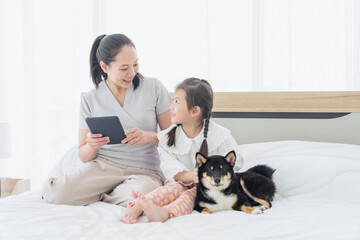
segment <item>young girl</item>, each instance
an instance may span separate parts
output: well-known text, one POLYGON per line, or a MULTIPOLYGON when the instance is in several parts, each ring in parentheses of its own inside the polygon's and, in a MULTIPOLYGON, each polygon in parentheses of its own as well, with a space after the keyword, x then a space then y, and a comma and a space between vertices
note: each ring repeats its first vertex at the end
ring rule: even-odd
MULTIPOLYGON (((196 193, 196 189, 194 185, 198 180, 195 156, 196 152, 200 152, 206 156, 211 155, 225 155, 231 150, 237 150, 239 147, 227 128, 222 127, 210 120, 213 103, 213 91, 208 81, 195 78, 188 78, 177 86, 173 97, 173 101, 170 107, 172 126, 158 134, 159 144, 162 153, 160 166, 167 180, 167 184, 154 190, 144 196, 140 193, 136 191, 131 192, 134 201, 129 203, 128 208, 124 214, 120 217, 121 221, 132 224, 137 222, 137 218, 144 213, 148 218, 148 222, 163 222, 170 218, 190 214, 194 207, 194 201, 196 193)), ((237 167, 242 167, 243 160, 238 152, 237 167)))

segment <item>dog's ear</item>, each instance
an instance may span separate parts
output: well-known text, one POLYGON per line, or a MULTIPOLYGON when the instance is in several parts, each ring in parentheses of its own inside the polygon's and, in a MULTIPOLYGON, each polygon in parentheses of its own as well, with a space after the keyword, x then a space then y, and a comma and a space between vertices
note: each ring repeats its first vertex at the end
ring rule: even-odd
POLYGON ((197 152, 196 155, 197 166, 200 167, 204 164, 205 164, 207 160, 205 156, 199 152, 197 152))
POLYGON ((236 157, 235 151, 233 150, 229 152, 225 157, 226 161, 232 165, 233 166, 235 165, 236 157))

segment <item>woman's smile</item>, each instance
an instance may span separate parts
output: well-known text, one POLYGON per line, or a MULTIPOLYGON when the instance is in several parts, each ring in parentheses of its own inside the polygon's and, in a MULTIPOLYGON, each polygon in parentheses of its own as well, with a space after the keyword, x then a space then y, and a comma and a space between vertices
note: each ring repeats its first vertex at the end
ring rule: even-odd
POLYGON ((122 80, 127 84, 131 84, 133 79, 128 80, 124 79, 122 80))

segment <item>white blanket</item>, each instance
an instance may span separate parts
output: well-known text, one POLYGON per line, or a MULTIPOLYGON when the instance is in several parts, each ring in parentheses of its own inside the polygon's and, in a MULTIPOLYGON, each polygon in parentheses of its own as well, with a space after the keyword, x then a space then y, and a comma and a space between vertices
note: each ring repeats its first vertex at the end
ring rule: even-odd
POLYGON ((132 225, 124 224, 118 221, 118 217, 125 209, 119 206, 98 202, 85 206, 80 207, 48 204, 41 199, 41 193, 34 192, 5 198, 0 200, 0 239, 179 239, 329 239, 360 240, 360 190, 358 186, 360 181, 360 146, 339 144, 292 141, 241 145, 245 163, 244 170, 259 163, 268 165, 277 169, 274 175, 274 179, 278 189, 276 197, 273 202, 273 207, 260 215, 250 215, 243 212, 233 211, 225 211, 212 214, 201 214, 194 212, 190 215, 171 219, 163 223, 147 223, 146 217, 140 217, 140 223, 132 225))

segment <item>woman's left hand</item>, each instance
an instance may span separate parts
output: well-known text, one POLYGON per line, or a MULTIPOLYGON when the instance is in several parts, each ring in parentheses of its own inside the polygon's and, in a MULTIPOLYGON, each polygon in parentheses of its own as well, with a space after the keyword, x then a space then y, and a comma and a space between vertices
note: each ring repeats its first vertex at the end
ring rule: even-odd
POLYGON ((128 136, 124 139, 123 139, 121 143, 124 144, 128 144, 135 147, 141 144, 143 144, 151 141, 151 136, 156 133, 154 133, 142 130, 137 128, 133 128, 125 132, 125 134, 128 136))

